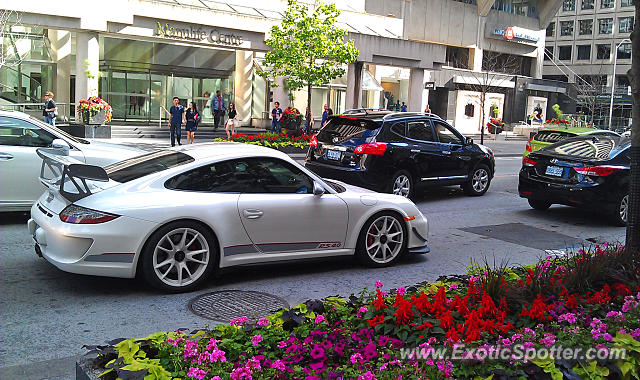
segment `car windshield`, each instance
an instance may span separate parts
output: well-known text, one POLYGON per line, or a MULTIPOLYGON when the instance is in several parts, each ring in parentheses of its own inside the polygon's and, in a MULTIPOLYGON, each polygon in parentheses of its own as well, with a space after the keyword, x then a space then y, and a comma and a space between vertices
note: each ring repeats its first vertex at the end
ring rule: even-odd
POLYGON ((75 137, 64 131, 32 116, 29 116, 29 121, 36 124, 42 128, 54 130, 56 134, 57 133, 74 142, 82 144, 89 144, 91 143, 87 140, 75 137))
POLYGON ((133 180, 174 167, 195 161, 192 157, 184 153, 168 150, 163 150, 132 158, 106 166, 105 169, 110 179, 120 183, 124 183, 133 180))

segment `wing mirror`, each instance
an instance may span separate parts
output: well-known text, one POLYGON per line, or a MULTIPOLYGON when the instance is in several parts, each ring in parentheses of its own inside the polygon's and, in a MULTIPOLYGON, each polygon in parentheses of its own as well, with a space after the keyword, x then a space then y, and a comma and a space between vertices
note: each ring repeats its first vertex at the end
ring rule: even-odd
POLYGON ((314 182, 313 189, 313 194, 316 196, 321 196, 325 193, 325 189, 324 188, 320 183, 316 182, 314 182))
POLYGON ((64 156, 68 156, 69 154, 70 149, 70 145, 65 141, 61 139, 54 139, 50 147, 60 152, 60 153, 57 154, 64 156))
POLYGON ((474 143, 473 139, 469 137, 466 137, 465 140, 465 145, 473 145, 474 143))

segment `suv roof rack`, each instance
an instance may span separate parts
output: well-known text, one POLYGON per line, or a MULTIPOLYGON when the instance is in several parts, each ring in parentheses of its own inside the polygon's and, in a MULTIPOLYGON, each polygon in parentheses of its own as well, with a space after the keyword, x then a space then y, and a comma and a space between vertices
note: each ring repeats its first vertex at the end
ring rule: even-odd
POLYGON ((395 113, 388 114, 383 117, 383 120, 394 118, 408 117, 425 116, 433 117, 438 119, 443 120, 439 115, 431 113, 417 112, 393 112, 395 113))
POLYGON ((379 111, 388 112, 392 112, 388 110, 380 108, 356 108, 352 109, 348 109, 341 113, 343 114, 347 114, 360 113, 364 112, 367 116, 370 113, 367 111, 375 112, 381 112, 379 111))

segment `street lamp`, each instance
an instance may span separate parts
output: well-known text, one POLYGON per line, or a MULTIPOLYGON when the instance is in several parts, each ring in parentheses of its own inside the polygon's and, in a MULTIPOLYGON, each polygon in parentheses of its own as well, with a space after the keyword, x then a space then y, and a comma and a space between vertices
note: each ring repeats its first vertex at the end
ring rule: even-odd
POLYGON ((609 124, 608 129, 611 130, 612 128, 612 120, 614 97, 615 83, 616 79, 615 77, 616 73, 617 55, 618 50, 620 46, 624 43, 631 43, 631 40, 627 38, 619 42, 616 46, 614 53, 613 73, 612 80, 612 85, 610 102, 609 119, 609 124))

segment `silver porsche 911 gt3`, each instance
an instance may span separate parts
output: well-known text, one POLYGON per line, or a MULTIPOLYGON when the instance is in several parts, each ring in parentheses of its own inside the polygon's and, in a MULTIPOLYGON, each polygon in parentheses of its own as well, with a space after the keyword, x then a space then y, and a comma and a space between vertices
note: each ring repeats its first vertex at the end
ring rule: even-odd
POLYGON ((425 253, 429 251, 427 244, 428 224, 426 219, 411 201, 401 196, 377 193, 333 181, 324 180, 297 163, 285 154, 272 149, 237 143, 206 143, 164 150, 129 159, 103 168, 84 164, 51 149, 43 148, 37 152, 43 160, 40 180, 48 188, 32 208, 28 227, 36 243, 36 252, 64 271, 82 274, 131 278, 139 274, 154 286, 167 291, 185 291, 195 288, 208 278, 215 268, 246 264, 355 254, 365 265, 382 266, 393 264, 406 252, 425 253))

